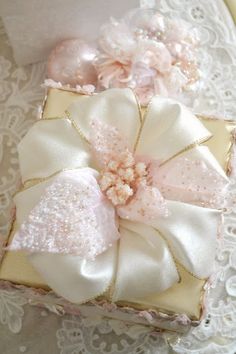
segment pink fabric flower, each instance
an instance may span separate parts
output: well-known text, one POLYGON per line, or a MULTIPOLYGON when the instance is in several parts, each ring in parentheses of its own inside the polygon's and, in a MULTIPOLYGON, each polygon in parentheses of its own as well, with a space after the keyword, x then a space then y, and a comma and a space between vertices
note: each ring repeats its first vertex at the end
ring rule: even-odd
POLYGON ((198 41, 195 31, 186 23, 180 20, 171 20, 157 12, 142 9, 133 11, 117 22, 113 19, 102 27, 99 39, 99 52, 94 63, 98 74, 99 82, 99 89, 105 89, 113 87, 130 87, 135 90, 142 104, 146 104, 154 94, 176 97, 187 87, 189 87, 199 80, 199 72, 196 57, 196 49, 198 41))

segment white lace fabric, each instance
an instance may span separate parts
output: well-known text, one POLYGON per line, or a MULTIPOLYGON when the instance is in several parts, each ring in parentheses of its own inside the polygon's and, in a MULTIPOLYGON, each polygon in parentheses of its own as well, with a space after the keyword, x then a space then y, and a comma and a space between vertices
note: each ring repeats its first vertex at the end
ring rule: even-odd
MULTIPOLYGON (((139 325, 130 326, 117 320, 96 318, 91 320, 58 312, 53 305, 42 308, 29 305, 19 290, 0 290, 0 353, 7 354, 23 353, 99 354, 163 354, 168 353, 193 354, 234 354, 236 349, 236 207, 234 203, 225 217, 224 239, 217 257, 217 270, 208 299, 208 314, 200 326, 192 329, 186 336, 176 337, 158 335, 150 328, 139 325)), ((206 79, 200 95, 194 102, 194 111, 236 119, 236 89, 234 84, 236 80, 236 32, 231 18, 222 0, 198 0, 158 0, 161 11, 172 16, 179 16, 199 27, 202 34, 201 51, 202 56, 201 67, 206 79)), ((12 206, 11 195, 17 190, 19 175, 16 146, 36 118, 37 106, 42 102, 43 90, 40 86, 44 78, 44 64, 36 64, 18 68, 14 62, 11 49, 2 25, 0 22, 0 186, 0 234, 7 235, 12 206)), ((232 200, 236 200, 236 181, 233 181, 231 187, 232 200)))

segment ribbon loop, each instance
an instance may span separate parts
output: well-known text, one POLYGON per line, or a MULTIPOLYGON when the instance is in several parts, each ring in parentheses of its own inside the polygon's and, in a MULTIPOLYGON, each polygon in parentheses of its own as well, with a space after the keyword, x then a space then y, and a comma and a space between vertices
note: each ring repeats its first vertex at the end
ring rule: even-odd
POLYGON ((113 295, 113 301, 123 300, 130 301, 161 292, 167 289, 173 284, 179 281, 179 277, 174 260, 167 245, 156 230, 150 226, 139 223, 136 223, 122 220, 120 229, 121 235, 119 249, 118 268, 117 270, 115 288, 113 295))

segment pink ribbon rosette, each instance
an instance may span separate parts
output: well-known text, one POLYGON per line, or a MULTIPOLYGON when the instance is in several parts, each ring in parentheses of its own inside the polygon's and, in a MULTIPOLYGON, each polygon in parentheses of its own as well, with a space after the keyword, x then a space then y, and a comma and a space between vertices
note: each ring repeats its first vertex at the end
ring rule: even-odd
POLYGON ((218 223, 228 179, 218 163, 207 147, 199 144, 209 139, 212 135, 187 108, 172 99, 153 97, 143 117, 132 89, 112 89, 90 96, 81 95, 68 109, 64 117, 41 119, 31 128, 19 145, 19 156, 23 182, 35 179, 39 182, 15 195, 17 232, 10 246, 11 250, 28 250, 29 260, 55 292, 72 302, 82 303, 102 295, 111 287, 111 301, 133 301, 165 291, 180 280, 178 265, 199 279, 208 278, 212 272, 215 255, 218 223))

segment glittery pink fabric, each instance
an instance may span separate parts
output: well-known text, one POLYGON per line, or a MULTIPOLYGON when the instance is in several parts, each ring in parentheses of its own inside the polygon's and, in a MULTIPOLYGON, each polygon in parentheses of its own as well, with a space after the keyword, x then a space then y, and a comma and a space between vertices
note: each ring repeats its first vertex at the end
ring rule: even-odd
POLYGON ((127 205, 123 206, 118 206, 117 211, 118 215, 122 218, 136 221, 145 223, 147 224, 159 217, 168 217, 168 211, 167 207, 166 202, 159 190, 155 187, 146 185, 142 185, 137 188, 135 195, 127 205))
POLYGON ((42 196, 39 202, 33 209, 29 215, 28 219, 22 224, 20 230, 16 234, 10 248, 12 250, 24 249, 33 252, 43 252, 60 253, 78 255, 84 258, 93 259, 99 254, 106 250, 114 242, 119 238, 119 233, 116 224, 115 210, 112 205, 104 196, 101 192, 91 169, 85 168, 83 169, 63 172, 58 175, 42 196))
POLYGON ((185 156, 180 156, 175 158, 162 166, 160 166, 157 162, 153 162, 150 167, 150 177, 154 186, 158 187, 160 191, 165 199, 174 200, 203 206, 213 208, 222 208, 225 198, 225 191, 227 187, 227 184, 224 178, 212 167, 202 160, 196 159, 193 151, 190 150, 185 156))
POLYGON ((15 236, 10 247, 11 250, 25 249, 34 252, 46 252, 72 254, 78 255, 86 259, 92 259, 109 248, 120 236, 116 222, 116 216, 134 221, 150 224, 157 218, 168 217, 167 199, 202 205, 202 206, 220 208, 222 204, 226 182, 213 167, 195 158, 194 153, 190 151, 183 156, 177 157, 162 165, 160 161, 145 159, 135 155, 129 148, 125 139, 115 127, 106 124, 94 119, 91 124, 90 133, 90 141, 95 158, 100 166, 101 170, 100 174, 89 168, 62 172, 53 179, 52 183, 46 190, 39 202, 33 209, 15 236))
POLYGON ((93 153, 97 162, 100 166, 103 169, 109 162, 114 157, 117 161, 121 159, 121 153, 129 151, 128 143, 125 138, 120 134, 116 128, 107 124, 102 123, 99 119, 92 119, 90 126, 91 126, 90 133, 90 140, 92 148, 93 153))

